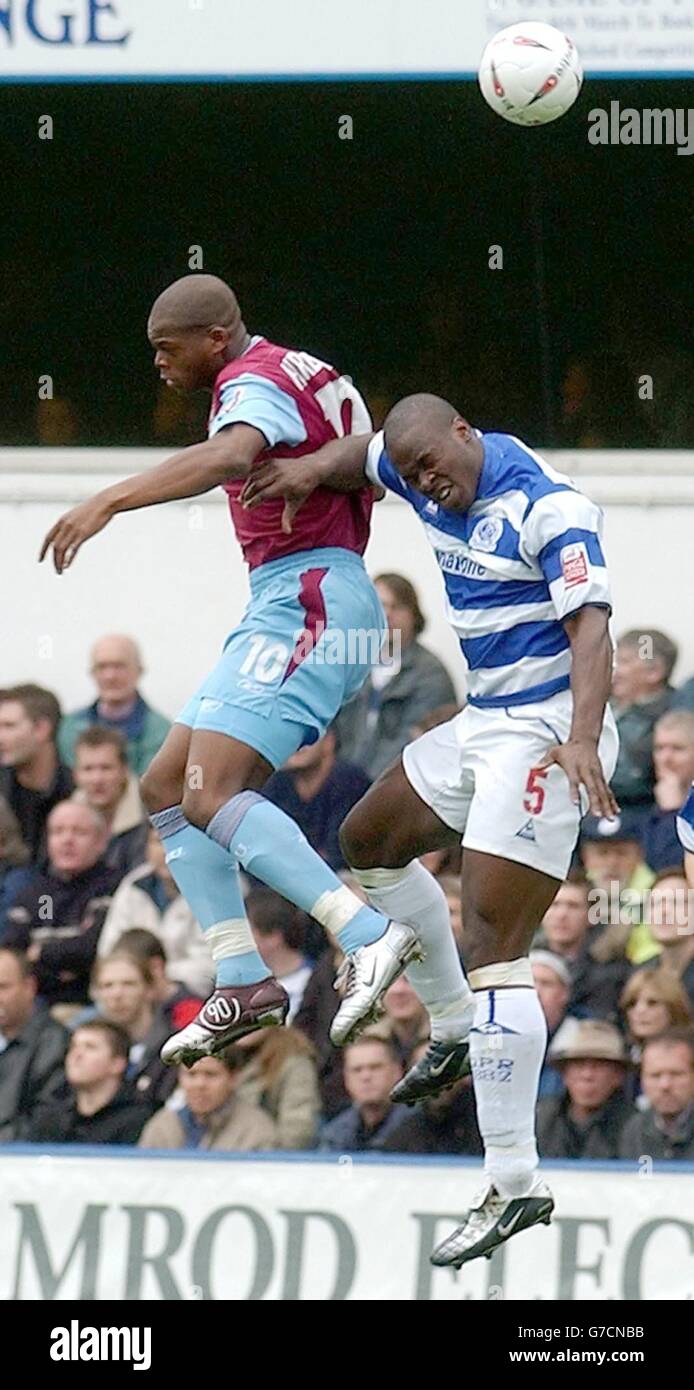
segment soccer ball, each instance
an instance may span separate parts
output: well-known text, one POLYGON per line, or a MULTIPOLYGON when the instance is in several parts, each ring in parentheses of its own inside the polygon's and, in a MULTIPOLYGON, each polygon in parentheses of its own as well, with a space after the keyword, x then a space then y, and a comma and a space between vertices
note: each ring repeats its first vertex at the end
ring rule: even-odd
POLYGON ((508 121, 525 126, 545 124, 557 119, 573 105, 582 86, 583 74, 577 51, 571 39, 554 27, 544 23, 531 21, 512 25, 498 32, 485 47, 479 69, 479 82, 484 98, 494 111, 508 121))

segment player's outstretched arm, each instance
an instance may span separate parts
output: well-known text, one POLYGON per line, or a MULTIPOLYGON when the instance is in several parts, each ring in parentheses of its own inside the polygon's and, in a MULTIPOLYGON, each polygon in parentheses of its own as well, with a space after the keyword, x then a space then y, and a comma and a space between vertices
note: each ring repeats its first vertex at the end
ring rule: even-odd
POLYGON ((373 434, 347 436, 330 442, 314 453, 296 459, 271 459, 263 462, 252 470, 241 495, 242 504, 250 510, 266 501, 282 497, 286 502, 281 525, 286 533, 291 531, 294 517, 299 508, 317 487, 323 486, 342 492, 357 490, 363 487, 367 481, 365 470, 368 447, 373 434))
POLYGON ((202 494, 227 481, 247 477, 255 457, 268 446, 264 435, 252 426, 236 423, 208 440, 186 448, 156 467, 117 483, 62 516, 45 537, 39 558, 41 562, 52 548, 55 569, 59 575, 71 564, 84 542, 97 533, 118 513, 202 494))
POLYGON ((608 628, 609 613, 606 608, 588 605, 563 620, 572 648, 571 688, 573 697, 573 713, 571 730, 567 742, 552 749, 543 761, 543 767, 555 763, 562 767, 570 781, 572 800, 580 805, 580 787, 584 787, 588 795, 591 814, 610 817, 617 815, 619 807, 605 779, 598 752, 598 747, 605 710, 611 687, 613 654, 608 628))

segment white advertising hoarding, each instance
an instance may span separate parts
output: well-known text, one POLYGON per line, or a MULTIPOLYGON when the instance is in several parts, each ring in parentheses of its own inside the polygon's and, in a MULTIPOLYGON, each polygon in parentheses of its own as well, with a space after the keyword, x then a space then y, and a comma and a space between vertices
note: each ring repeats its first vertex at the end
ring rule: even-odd
POLYGON ((690 1165, 664 1165, 653 1173, 648 1165, 547 1165, 546 1175, 557 1199, 554 1222, 512 1239, 489 1260, 475 1261, 460 1272, 433 1269, 428 1258, 432 1247, 458 1222, 480 1179, 480 1165, 473 1161, 329 1158, 322 1156, 145 1156, 135 1151, 26 1153, 9 1148, 0 1158, 0 1300, 338 1300, 416 1301, 471 1300, 682 1301, 694 1298, 694 1184, 690 1165))
POLYGON ((487 38, 509 23, 531 19, 548 21, 565 30, 576 42, 587 73, 689 74, 694 71, 694 15, 690 0, 425 0, 292 0, 263 0, 259 5, 243 0, 0 0, 0 80, 222 80, 473 76, 487 38))

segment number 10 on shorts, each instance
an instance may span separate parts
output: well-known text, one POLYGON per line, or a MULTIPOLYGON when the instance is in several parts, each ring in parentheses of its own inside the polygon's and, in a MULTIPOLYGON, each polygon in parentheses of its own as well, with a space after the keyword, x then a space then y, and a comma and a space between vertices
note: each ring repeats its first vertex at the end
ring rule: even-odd
POLYGON ((526 784, 523 805, 526 812, 532 816, 539 815, 543 809, 546 788, 543 780, 548 776, 549 767, 535 767, 530 770, 526 784))

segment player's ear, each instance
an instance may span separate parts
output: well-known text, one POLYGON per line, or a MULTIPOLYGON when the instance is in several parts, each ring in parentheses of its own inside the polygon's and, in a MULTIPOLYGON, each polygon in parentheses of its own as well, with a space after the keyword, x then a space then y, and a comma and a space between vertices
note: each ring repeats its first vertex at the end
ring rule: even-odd
POLYGON ((220 349, 226 347, 230 340, 230 334, 228 329, 222 325, 214 325, 208 331, 209 336, 215 347, 220 349))

